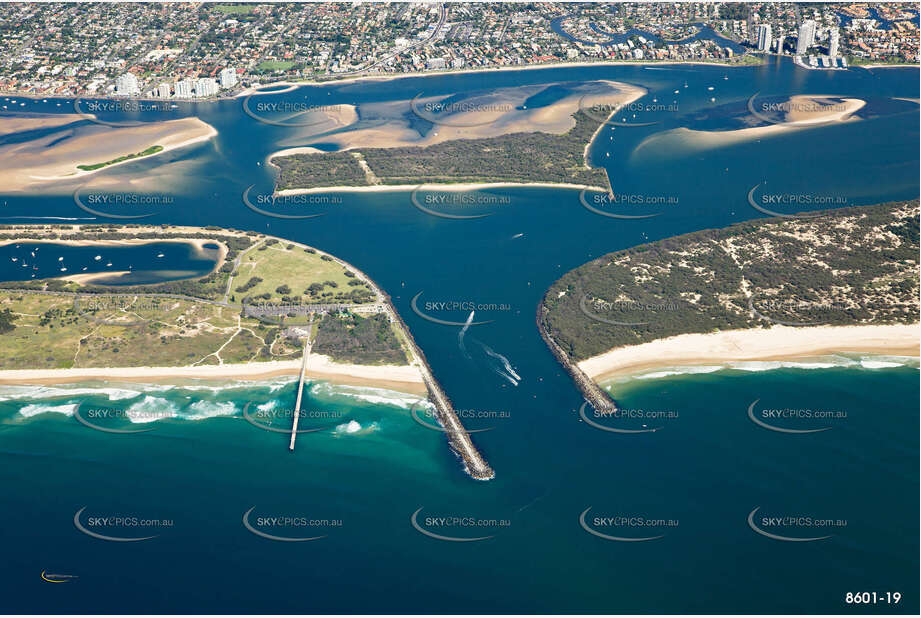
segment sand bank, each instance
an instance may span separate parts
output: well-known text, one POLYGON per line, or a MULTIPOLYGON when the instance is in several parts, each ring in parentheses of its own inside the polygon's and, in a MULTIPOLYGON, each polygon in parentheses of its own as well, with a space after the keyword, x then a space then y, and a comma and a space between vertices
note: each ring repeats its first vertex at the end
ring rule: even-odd
POLYGON ((786 121, 795 126, 807 126, 812 124, 843 121, 848 119, 867 104, 864 100, 852 98, 843 98, 839 101, 831 100, 841 97, 834 97, 818 95, 797 95, 790 98, 788 104, 789 110, 786 114, 786 121))
POLYGON ((87 119, 79 114, 19 114, 12 116, 5 112, 0 112, 0 135, 10 134, 42 129, 55 128, 78 122, 82 122, 87 119))
MULTIPOLYGON (((23 370, 0 370, 0 384, 57 384, 96 380, 137 382, 150 381, 167 381, 171 379, 210 379, 257 380, 275 376, 290 375, 295 376, 299 375, 301 363, 299 359, 295 360, 200 366, 166 367, 95 368, 23 370)), ((338 383, 365 386, 373 386, 424 395, 425 388, 418 370, 415 366, 359 365, 332 363, 328 357, 321 355, 311 355, 308 365, 308 378, 322 379, 338 383)))
POLYGON ((907 325, 868 325, 797 327, 777 326, 767 329, 746 329, 704 334, 685 334, 637 345, 621 347, 580 362, 578 366, 596 381, 653 369, 684 366, 709 365, 738 361, 788 360, 811 358, 831 354, 878 354, 900 356, 919 356, 921 324, 907 325))
POLYGON ((865 105, 865 100, 847 98, 840 102, 828 103, 823 102, 829 97, 810 95, 799 95, 780 105, 787 110, 784 114, 784 121, 765 120, 769 115, 756 109, 754 121, 767 121, 772 123, 763 126, 721 131, 708 131, 694 130, 682 127, 651 135, 641 142, 634 150, 633 156, 660 156, 664 153, 681 153, 689 151, 704 151, 772 137, 791 132, 828 124, 857 121, 853 114, 865 105))
MULTIPOLYGON (((281 144, 301 147, 319 143, 334 143, 340 151, 365 148, 424 147, 453 140, 497 137, 514 133, 541 132, 560 135, 568 131, 576 124, 572 115, 582 107, 600 103, 613 109, 628 104, 644 95, 646 90, 634 85, 606 80, 596 80, 568 86, 572 92, 547 106, 529 108, 527 102, 534 96, 546 89, 560 84, 544 84, 502 88, 470 94, 458 102, 448 96, 419 96, 413 99, 362 104, 360 110, 362 121, 353 129, 324 136, 325 130, 312 130, 313 138, 302 131, 281 144), (423 135, 416 126, 419 119, 429 120, 434 126, 423 135)), ((290 149, 272 155, 290 154, 290 149)))
POLYGON ((110 168, 208 140, 217 135, 217 131, 211 126, 197 118, 184 118, 129 127, 113 127, 96 124, 84 125, 57 131, 33 140, 0 146, 0 185, 11 191, 21 191, 49 183, 74 180, 110 168), (147 156, 134 158, 92 170, 81 170, 76 166, 97 164, 145 151, 154 146, 161 146, 162 150, 147 156))

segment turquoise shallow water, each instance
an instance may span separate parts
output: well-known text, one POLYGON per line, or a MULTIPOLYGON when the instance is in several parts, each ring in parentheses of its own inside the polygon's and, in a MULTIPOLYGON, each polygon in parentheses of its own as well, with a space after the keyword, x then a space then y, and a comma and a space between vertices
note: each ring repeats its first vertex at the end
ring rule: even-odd
MULTIPOLYGON (((296 131, 259 123, 241 113, 239 102, 183 106, 220 130, 215 142, 163 155, 169 175, 162 183, 175 198, 148 221, 255 229, 313 245, 355 264, 388 290, 458 410, 466 410, 475 441, 498 474, 494 481, 479 484, 465 475, 442 435, 413 421, 406 396, 313 385, 306 406, 318 412, 292 455, 285 436, 253 426, 242 417, 245 405, 267 406, 258 419, 283 424, 294 395, 290 382, 157 387, 93 383, 78 393, 0 391, 0 474, 5 492, 0 518, 5 559, 4 606, 16 611, 415 612, 918 612, 918 370, 915 364, 834 360, 821 368, 797 366, 663 376, 611 385, 626 409, 677 413, 652 434, 616 434, 592 428, 579 418, 580 395, 544 346, 533 323, 542 292, 562 273, 604 253, 669 236, 759 217, 745 197, 758 182, 790 191, 843 197, 849 206, 918 197, 918 114, 892 102, 893 97, 918 97, 917 70, 809 72, 781 63, 759 67, 595 67, 417 78, 311 87, 272 97, 336 103, 383 101, 516 85, 610 78, 645 86, 651 99, 679 102, 672 111, 655 112, 650 127, 602 131, 590 153, 608 168, 617 191, 677 197, 656 218, 628 221, 601 217, 582 207, 575 191, 530 188, 488 190, 486 194, 509 198, 487 218, 457 222, 420 213, 405 192, 345 195, 320 218, 288 222, 256 214, 240 199, 245 189, 271 190, 264 157, 283 146, 298 145, 296 131), (863 97, 870 102, 863 120, 703 150, 694 147, 655 148, 654 137, 674 129, 723 130, 743 127, 750 96, 770 97, 804 93, 863 97), (758 398, 765 409, 804 408, 848 412, 824 432, 798 435, 769 431, 749 420, 747 409, 758 398), (494 322, 469 328, 461 347, 457 328, 427 322, 412 311, 409 301, 421 292, 420 302, 467 301, 490 305, 476 315, 494 322), (77 405, 119 412, 94 418, 112 429, 154 428, 134 435, 97 432, 67 414, 77 405), (901 605, 847 606, 848 591, 902 592, 901 605), (783 542, 757 534, 746 520, 756 506, 755 524, 779 536, 833 536, 814 542, 783 542), (644 542, 613 542, 588 533, 578 519, 587 508, 586 525, 609 536, 665 536, 644 542), (271 541, 246 529, 246 512, 254 529, 278 536, 325 538, 300 542, 271 541), (83 528, 112 536, 157 538, 134 542, 105 541, 80 532, 74 520, 83 528), (39 578, 41 571, 80 576, 67 584, 50 585, 39 578), (443 536, 492 538, 470 542, 440 541, 412 527, 411 515, 423 530, 443 536), (131 526, 129 518, 165 520, 169 525, 131 526), (801 517, 830 520, 836 525, 806 525, 801 517), (795 518, 792 525, 772 525, 774 517, 795 518), (626 526, 607 525, 611 518, 629 518, 626 526), (159 420, 131 424, 145 413, 159 420)), ((70 195, 0 195, 4 216, 83 217, 70 195)), ((110 181, 154 172, 151 162, 140 161, 105 172, 110 181)), ((463 322, 469 310, 438 312, 436 317, 463 322)), ((778 419, 785 427, 812 428, 807 422, 778 419)))
MULTIPOLYGON (((516 407, 509 418, 469 423, 496 428, 481 443, 500 475, 492 483, 476 484, 461 474, 442 437, 412 421, 408 407, 414 397, 373 390, 313 383, 303 408, 337 414, 330 422, 303 421, 301 427, 324 429, 300 436, 295 454, 287 453, 287 437, 252 426, 240 416, 247 402, 283 409, 293 403, 294 385, 283 380, 257 384, 155 386, 96 384, 1 392, 0 415, 8 556, 6 585, 15 585, 24 610, 62 610, 74 604, 95 611, 118 611, 144 594, 146 611, 170 611, 179 605, 203 611, 341 611, 515 611, 644 611, 652 605, 660 611, 822 611, 833 606, 844 612, 843 593, 869 587, 903 592, 905 606, 917 595, 915 569, 918 418, 913 404, 918 368, 907 366, 868 369, 858 366, 827 369, 784 369, 686 374, 619 384, 620 401, 628 411, 676 411, 655 434, 615 435, 589 428, 559 395, 551 418, 516 407), (762 429, 749 420, 745 409, 759 396, 766 406, 845 411, 828 432, 788 436, 762 429), (745 519, 756 506, 768 514, 844 520, 829 539, 812 543, 780 543, 753 533, 745 519), (105 422, 107 427, 155 428, 144 434, 114 436, 85 427, 68 414, 83 401, 83 414, 100 407, 163 415, 152 423, 105 422), (666 535, 648 543, 617 543, 594 537, 579 526, 579 514, 590 506, 594 517, 638 517, 675 522, 666 526, 593 528, 630 536, 666 535), (469 543, 446 542, 424 536, 412 527, 410 517, 420 507, 424 529, 461 537, 495 534, 495 538, 469 543), (135 543, 106 542, 81 534, 72 519, 82 507, 80 522, 92 531, 127 537, 160 536, 135 543), (284 536, 325 538, 300 543, 272 542, 246 530, 242 514, 254 507, 250 521, 258 530, 284 536), (91 525, 95 517, 167 519, 169 526, 91 525), (427 516, 497 520, 487 525, 426 526, 427 516), (48 590, 38 576, 41 571, 79 575, 78 581, 48 590), (258 525, 259 517, 302 517, 325 522, 317 525, 258 525), (733 583, 715 587, 710 578, 733 583), (349 434, 350 421, 362 428, 349 434)), ((793 536, 813 535, 811 527, 795 526, 782 530, 793 536)))

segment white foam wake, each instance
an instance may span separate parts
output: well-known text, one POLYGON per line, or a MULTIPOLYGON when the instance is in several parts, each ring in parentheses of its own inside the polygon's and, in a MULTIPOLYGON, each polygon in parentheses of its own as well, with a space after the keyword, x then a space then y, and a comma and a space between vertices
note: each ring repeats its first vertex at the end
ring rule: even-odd
POLYGON ((20 409, 19 412, 23 417, 28 418, 45 413, 54 413, 63 414, 67 416, 72 416, 77 408, 77 404, 48 405, 46 404, 29 404, 20 409))

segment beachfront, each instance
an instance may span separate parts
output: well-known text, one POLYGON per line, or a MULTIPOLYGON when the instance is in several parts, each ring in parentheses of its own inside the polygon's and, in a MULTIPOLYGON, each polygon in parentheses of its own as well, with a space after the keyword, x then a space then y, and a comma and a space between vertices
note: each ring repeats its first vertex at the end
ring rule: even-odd
POLYGON ((910 324, 791 327, 779 325, 764 329, 744 329, 702 334, 685 334, 636 345, 617 348, 578 363, 579 367, 597 382, 651 370, 687 366, 720 365, 734 362, 795 360, 812 359, 833 354, 856 354, 918 357, 921 344, 921 324, 910 324))

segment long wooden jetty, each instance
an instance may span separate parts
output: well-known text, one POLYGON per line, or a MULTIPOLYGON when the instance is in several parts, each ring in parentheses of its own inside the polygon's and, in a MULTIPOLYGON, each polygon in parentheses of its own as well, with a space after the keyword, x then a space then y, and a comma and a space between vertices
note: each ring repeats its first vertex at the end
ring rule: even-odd
POLYGON ((311 312, 308 328, 308 332, 304 342, 303 354, 297 393, 296 402, 294 410, 292 428, 289 446, 290 451, 294 451, 298 425, 300 408, 302 400, 304 380, 305 381, 307 365, 312 345, 311 335, 314 314, 311 312))

